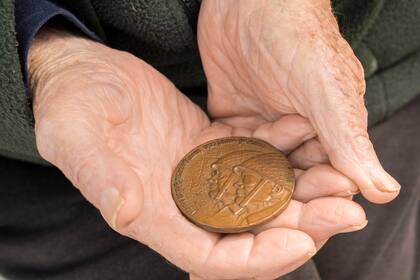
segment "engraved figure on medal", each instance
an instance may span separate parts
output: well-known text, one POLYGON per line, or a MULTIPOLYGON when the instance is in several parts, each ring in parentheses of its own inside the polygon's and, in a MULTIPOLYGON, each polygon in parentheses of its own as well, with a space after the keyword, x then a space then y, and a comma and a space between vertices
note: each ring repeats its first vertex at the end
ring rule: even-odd
POLYGON ((213 200, 216 205, 216 212, 211 216, 216 220, 236 226, 246 226, 252 224, 260 218, 261 214, 276 210, 269 208, 277 203, 286 200, 289 195, 282 185, 281 178, 278 173, 278 168, 282 163, 282 159, 276 153, 261 153, 260 151, 246 150, 229 153, 211 164, 211 175, 208 179, 208 195, 213 200))

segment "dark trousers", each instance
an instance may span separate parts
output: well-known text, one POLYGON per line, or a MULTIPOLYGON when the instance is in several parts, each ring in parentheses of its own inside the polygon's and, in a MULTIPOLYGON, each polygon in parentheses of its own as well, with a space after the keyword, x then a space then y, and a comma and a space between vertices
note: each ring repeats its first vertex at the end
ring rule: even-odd
MULTIPOLYGON (((34 165, 0 157, 0 273, 7 279, 137 279, 187 279, 187 275, 144 246, 112 231, 103 221, 97 210, 86 201, 74 187, 54 168, 34 165)), ((369 223, 366 229, 358 233, 342 234, 332 238, 313 259, 296 271, 281 278, 291 280, 309 280, 313 279, 332 280, 361 280, 368 279, 395 280, 420 280, 420 212, 419 207, 420 185, 420 97, 393 117, 371 130, 371 136, 378 154, 386 169, 397 178, 403 187, 400 196, 392 203, 385 205, 374 205, 367 202, 360 197, 356 198, 366 210, 369 223)))

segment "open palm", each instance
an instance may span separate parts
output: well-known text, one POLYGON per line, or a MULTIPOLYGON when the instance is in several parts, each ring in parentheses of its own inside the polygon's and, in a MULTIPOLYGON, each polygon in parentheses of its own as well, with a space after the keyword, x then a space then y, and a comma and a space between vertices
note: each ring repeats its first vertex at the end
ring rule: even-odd
MULTIPOLYGON (((347 199, 333 196, 349 196, 356 188, 351 181, 327 165, 318 166, 304 172, 299 170, 295 196, 286 211, 276 219, 250 232, 232 235, 222 235, 208 232, 192 224, 182 216, 171 197, 170 182, 172 171, 183 156, 194 147, 208 140, 229 136, 254 136, 255 132, 280 134, 285 127, 280 124, 274 128, 260 127, 253 129, 239 129, 217 122, 211 123, 204 113, 176 89, 168 80, 146 63, 126 53, 110 49, 97 43, 83 41, 62 54, 61 61, 65 61, 50 76, 33 65, 33 80, 38 79, 34 92, 34 107, 37 145, 42 156, 61 169, 64 173, 89 201, 99 209, 106 220, 116 231, 144 243, 181 268, 197 276, 214 279, 272 278, 291 271, 312 256, 320 245, 333 234, 360 229, 364 225, 365 217, 363 210, 355 203, 347 199)), ((285 148, 298 145, 303 139, 285 134, 282 140, 285 148)), ((300 122, 299 116, 283 123, 300 122)), ((54 46, 54 38, 48 45, 54 46)))

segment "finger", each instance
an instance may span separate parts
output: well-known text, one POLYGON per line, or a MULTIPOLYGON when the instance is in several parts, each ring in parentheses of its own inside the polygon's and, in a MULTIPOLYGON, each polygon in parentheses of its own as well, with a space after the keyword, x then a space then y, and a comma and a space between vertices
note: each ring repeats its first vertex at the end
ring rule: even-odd
POLYGON ((192 280, 204 280, 204 278, 202 278, 190 273, 189 275, 189 279, 192 280))
MULTIPOLYGON (((328 127, 325 129, 318 129, 320 139, 327 152, 333 166, 351 178, 359 187, 364 196, 369 200, 376 203, 386 203, 393 199, 398 195, 400 187, 398 183, 387 173, 383 169, 380 164, 366 131, 353 132, 360 124, 351 124, 352 128, 347 126, 344 130, 340 128, 332 133, 333 126, 338 127, 343 126, 340 122, 344 122, 343 117, 337 116, 335 122, 331 121, 331 116, 328 120, 318 119, 317 122, 322 122, 316 127, 328 127)), ((360 116, 350 116, 347 118, 353 118, 354 122, 362 122, 362 120, 354 120, 360 116)))
POLYGON ((250 255, 250 258, 248 264, 251 270, 256 270, 256 278, 265 279, 276 278, 294 270, 309 259, 316 253, 316 249, 312 239, 306 234, 302 232, 288 229, 270 229, 257 235, 255 242, 256 243, 250 255), (267 263, 267 259, 272 258, 271 264, 267 263), (271 248, 271 252, 267 249, 271 248))
POLYGON ((293 199, 303 202, 307 202, 316 198, 331 196, 347 197, 358 193, 358 189, 357 185, 347 177, 329 165, 323 164, 312 167, 297 177, 293 199))
POLYGON ((318 251, 325 245, 328 240, 328 239, 320 241, 319 241, 315 243, 317 250, 318 251))
MULTIPOLYGON (((146 244, 151 248, 158 251, 171 262, 179 264, 182 269, 189 272, 195 277, 207 279, 243 279, 265 277, 275 274, 286 273, 292 270, 297 262, 303 262, 312 256, 315 252, 315 245, 312 239, 305 233, 297 230, 273 228, 255 235, 251 233, 232 234, 223 236, 209 233, 195 226, 187 221, 181 216, 170 217, 166 216, 153 217, 159 220, 160 225, 160 231, 155 231, 156 224, 151 224, 150 232, 162 236, 161 242, 146 244)), ((139 228, 143 225, 139 224, 135 226, 139 228)))
POLYGON ((285 227, 300 230, 311 236, 315 242, 327 239, 338 233, 356 231, 362 229, 367 223, 365 213, 361 206, 354 202, 343 198, 327 197, 329 198, 319 198, 311 201, 306 204, 293 200, 289 204, 285 211, 273 220, 257 228, 253 233, 258 233, 265 230, 273 228, 281 228, 285 227))
MULTIPOLYGON (((205 277, 211 279, 231 279, 266 278, 273 275, 277 276, 282 275, 294 269, 297 262, 303 262, 312 256, 315 252, 315 246, 312 239, 306 234, 297 230, 281 228, 274 228, 261 232, 255 236, 250 233, 246 233, 231 235, 227 235, 219 240, 203 265, 209 269, 205 277)), ((199 276, 204 277, 204 275, 199 276)))
MULTIPOLYGON (((367 132, 367 111, 364 103, 365 81, 362 67, 349 45, 341 36, 338 30, 328 31, 324 40, 320 40, 318 45, 307 45, 311 49, 310 53, 317 52, 323 54, 304 67, 311 73, 311 79, 305 88, 311 93, 307 93, 309 103, 308 117, 317 132, 318 136, 330 159, 333 166, 351 178, 359 187, 364 196, 369 200, 376 203, 385 203, 390 201, 398 195, 401 186, 381 166, 367 132), (319 94, 323 94, 323 98, 319 98, 319 94)), ((308 63, 303 60, 299 63, 308 63)))
POLYGON ((317 165, 325 163, 329 163, 329 159, 327 154, 321 144, 317 139, 311 139, 290 154, 288 158, 293 167, 305 170, 317 165))
POLYGON ((143 204, 143 189, 140 180, 131 168, 124 162, 112 153, 107 146, 97 135, 92 128, 84 124, 60 125, 59 122, 53 123, 46 123, 38 124, 36 131, 38 146, 41 155, 47 160, 59 168, 64 174, 81 192, 89 201, 99 209, 107 222, 115 229, 124 227, 132 221, 137 216, 141 209, 143 204))
POLYGON ((270 143, 277 148, 285 153, 288 153, 296 148, 306 141, 316 136, 315 132, 308 119, 302 117, 298 115, 285 115, 278 120, 272 123, 267 123, 262 125, 255 130, 253 137, 259 138, 266 141, 270 143))

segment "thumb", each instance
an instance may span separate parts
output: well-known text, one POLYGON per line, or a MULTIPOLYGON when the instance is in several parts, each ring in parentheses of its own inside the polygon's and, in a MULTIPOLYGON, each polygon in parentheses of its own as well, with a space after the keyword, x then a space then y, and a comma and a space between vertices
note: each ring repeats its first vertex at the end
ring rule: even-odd
POLYGON ((109 225, 114 229, 118 231, 122 230, 133 221, 140 212, 143 204, 143 192, 142 185, 137 175, 124 161, 114 154, 98 135, 90 130, 85 128, 83 124, 73 122, 59 125, 53 121, 44 121, 36 124, 36 139, 38 149, 42 157, 60 169, 64 174, 94 206, 98 208, 109 225))
POLYGON ((398 182, 383 169, 374 150, 367 131, 367 111, 364 104, 365 82, 362 66, 347 43, 339 33, 332 37, 329 46, 335 47, 323 47, 321 58, 315 59, 314 68, 315 72, 308 69, 311 77, 305 89, 310 89, 311 93, 307 92, 309 109, 306 113, 318 134, 320 140, 328 155, 333 166, 353 180, 359 187, 363 195, 369 200, 376 203, 385 203, 391 201, 398 195, 400 188, 398 182))
MULTIPOLYGON (((359 187, 363 195, 369 200, 376 203, 385 203, 394 199, 399 194, 400 186, 396 180, 383 169, 378 159, 368 135, 366 125, 365 114, 348 113, 347 109, 358 104, 339 103, 336 107, 327 109, 328 113, 319 114, 315 117, 311 117, 312 122, 316 128, 321 142, 328 155, 333 166, 340 171, 352 179, 359 187)), ((364 107, 361 112, 366 110, 364 107)))

